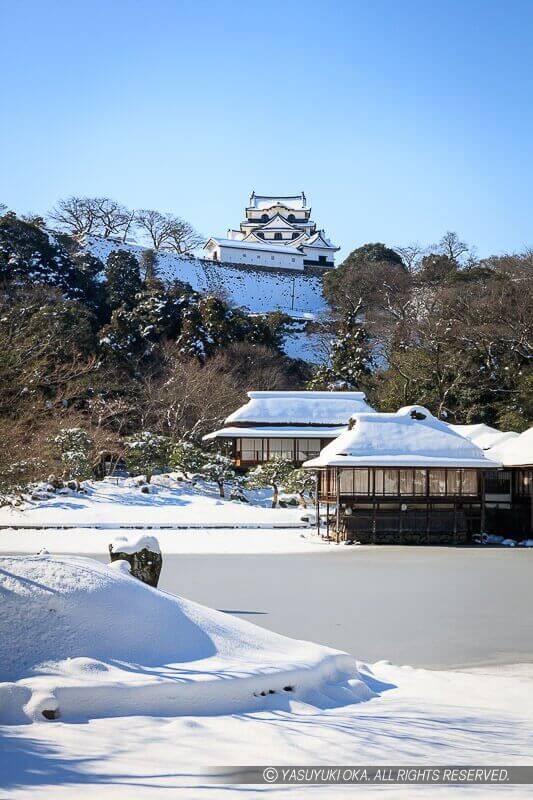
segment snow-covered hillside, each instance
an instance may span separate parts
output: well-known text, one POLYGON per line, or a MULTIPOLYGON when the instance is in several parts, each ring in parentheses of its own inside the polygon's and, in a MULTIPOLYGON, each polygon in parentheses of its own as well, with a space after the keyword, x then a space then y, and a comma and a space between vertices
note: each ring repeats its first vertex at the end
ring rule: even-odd
MULTIPOLYGON (((316 317, 326 311, 326 304, 322 291, 322 277, 310 274, 293 274, 279 270, 257 269, 251 267, 219 263, 163 251, 158 251, 158 269, 162 277, 189 283, 195 291, 218 294, 232 304, 254 313, 263 313, 279 310, 296 317, 307 315, 316 317)), ((92 254, 104 261, 112 250, 125 249, 140 257, 144 248, 138 245, 126 244, 96 237, 89 237, 86 245, 92 254)))

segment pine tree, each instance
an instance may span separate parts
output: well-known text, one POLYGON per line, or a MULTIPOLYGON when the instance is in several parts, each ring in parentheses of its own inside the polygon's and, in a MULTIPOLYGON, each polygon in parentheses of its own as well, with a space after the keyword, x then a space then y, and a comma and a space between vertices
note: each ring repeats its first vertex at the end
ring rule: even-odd
POLYGON ((180 441, 174 448, 170 457, 170 464, 172 468, 178 470, 188 477, 200 472, 206 463, 207 455, 203 450, 192 443, 188 441, 180 441))
POLYGON ((135 304, 136 296, 142 289, 139 264, 134 255, 126 250, 117 250, 110 253, 107 259, 105 271, 108 302, 111 308, 117 308, 123 305, 131 309, 135 304))
POLYGON ((278 504, 279 490, 290 477, 295 468, 292 462, 280 457, 275 457, 269 461, 259 465, 248 473, 249 482, 250 488, 273 488, 272 508, 276 508, 278 504))
POLYGON ((330 364, 320 366, 306 388, 313 390, 355 390, 360 388, 362 381, 371 373, 372 361, 369 339, 366 329, 359 319, 359 306, 345 315, 335 339, 331 342, 330 359, 330 364))
POLYGON ((233 479, 235 475, 231 459, 217 452, 202 468, 201 472, 207 481, 215 482, 218 485, 221 499, 225 497, 224 488, 224 483, 233 479))
POLYGON ((284 486, 285 490, 290 493, 294 493, 298 495, 300 504, 307 508, 306 494, 312 498, 312 494, 316 489, 316 474, 311 471, 299 468, 301 469, 294 469, 288 476, 285 481, 284 486))
POLYGON ((71 479, 75 481, 78 487, 81 481, 90 477, 91 473, 91 454, 94 447, 94 443, 92 437, 80 427, 61 429, 54 441, 60 453, 60 456, 63 467, 63 477, 67 479, 71 479))
POLYGON ((164 436, 155 434, 149 431, 143 431, 138 434, 125 439, 127 469, 137 475, 144 473, 149 484, 155 469, 163 469, 167 466, 169 455, 170 444, 168 438, 164 436))

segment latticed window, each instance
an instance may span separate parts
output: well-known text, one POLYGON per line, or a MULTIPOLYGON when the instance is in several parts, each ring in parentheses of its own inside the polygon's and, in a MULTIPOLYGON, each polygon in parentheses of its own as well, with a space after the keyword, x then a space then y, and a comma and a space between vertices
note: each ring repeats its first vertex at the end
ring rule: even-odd
POLYGON ((245 439, 241 439, 240 443, 241 461, 249 461, 256 462, 264 460, 264 454, 263 439, 257 438, 249 438, 245 439))
POLYGON ((431 496, 446 495, 446 470, 442 469, 431 469, 429 472, 429 493, 431 496))
POLYGON ((465 495, 474 495, 474 496, 478 494, 478 478, 476 470, 462 470, 462 476, 461 474, 462 482, 462 494, 465 495))
POLYGON ((320 440, 312 438, 306 438, 296 440, 297 448, 297 460, 302 461, 306 461, 319 455, 320 451, 320 440))
POLYGON ((280 457, 292 461, 294 458, 294 439, 270 439, 270 457, 280 457))

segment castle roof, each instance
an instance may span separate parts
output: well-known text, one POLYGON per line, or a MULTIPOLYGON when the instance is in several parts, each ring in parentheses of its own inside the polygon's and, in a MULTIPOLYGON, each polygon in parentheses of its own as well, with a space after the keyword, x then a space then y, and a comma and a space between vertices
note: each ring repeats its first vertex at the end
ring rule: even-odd
POLYGON ((296 210, 301 210, 306 208, 306 200, 304 192, 298 195, 290 196, 272 196, 258 195, 254 191, 250 197, 248 209, 266 209, 278 204, 296 210))
POLYGON ((326 238, 323 230, 319 230, 310 236, 308 240, 305 243, 305 247, 309 247, 324 248, 331 249, 336 251, 340 249, 340 248, 334 245, 326 238))
POLYGON ((257 244, 236 240, 224 238, 211 237, 204 246, 204 250, 212 241, 223 247, 242 249, 249 249, 268 252, 278 252, 293 255, 302 256, 301 251, 295 248, 283 245, 257 244))

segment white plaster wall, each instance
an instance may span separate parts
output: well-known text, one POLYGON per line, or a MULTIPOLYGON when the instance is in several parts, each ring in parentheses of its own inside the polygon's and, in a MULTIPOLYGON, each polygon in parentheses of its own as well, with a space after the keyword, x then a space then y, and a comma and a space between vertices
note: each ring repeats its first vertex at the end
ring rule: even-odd
POLYGON ((303 255, 299 254, 270 253, 256 250, 254 249, 226 247, 220 245, 215 248, 218 256, 218 260, 227 263, 248 264, 252 266, 272 267, 289 269, 297 271, 303 271, 303 255))

